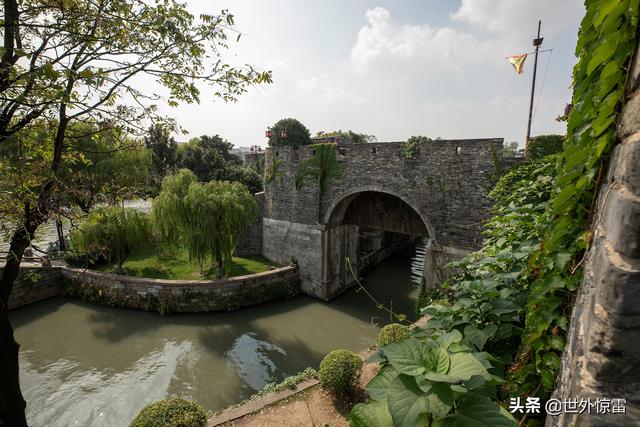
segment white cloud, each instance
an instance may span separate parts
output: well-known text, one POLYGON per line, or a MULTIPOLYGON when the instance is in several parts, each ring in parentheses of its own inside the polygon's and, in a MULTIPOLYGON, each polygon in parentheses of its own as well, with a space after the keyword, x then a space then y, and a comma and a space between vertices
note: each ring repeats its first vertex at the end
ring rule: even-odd
MULTIPOLYGON (((530 68, 521 76, 516 75, 504 57, 529 48, 532 31, 522 29, 535 22, 541 10, 546 45, 554 45, 554 34, 561 34, 566 45, 572 50, 576 39, 572 34, 583 14, 579 0, 541 0, 537 2, 518 0, 462 0, 461 6, 442 22, 409 24, 396 18, 396 5, 389 9, 374 7, 361 12, 362 27, 344 32, 344 44, 351 47, 346 53, 327 52, 320 44, 322 37, 310 37, 281 25, 273 32, 269 13, 276 13, 272 8, 251 3, 238 3, 246 7, 252 36, 243 39, 242 60, 274 70, 274 84, 255 89, 242 96, 237 104, 211 103, 180 109, 177 120, 193 134, 219 133, 239 146, 264 142, 264 129, 282 117, 297 117, 314 133, 320 130, 351 129, 376 135, 379 140, 402 140, 414 134, 449 138, 504 137, 508 140, 523 141, 530 85, 530 68)), ((564 132, 564 127, 553 120, 570 98, 571 51, 553 53, 557 60, 551 64, 544 91, 538 91, 539 109, 534 122, 534 134, 564 132)), ((296 22, 296 16, 304 7, 291 3, 287 9, 291 22, 296 22)), ((541 82, 548 56, 542 56, 539 70, 541 82)), ((310 32, 323 30, 313 27, 310 32)))
POLYGON ((486 30, 516 38, 530 37, 536 29, 535 25, 539 19, 543 22, 542 32, 550 37, 565 29, 571 29, 575 27, 575 19, 567 18, 580 17, 584 14, 583 2, 564 0, 462 0, 459 10, 452 14, 453 18, 460 21, 467 22, 480 29, 486 30), (531 28, 528 32, 523 30, 531 28))

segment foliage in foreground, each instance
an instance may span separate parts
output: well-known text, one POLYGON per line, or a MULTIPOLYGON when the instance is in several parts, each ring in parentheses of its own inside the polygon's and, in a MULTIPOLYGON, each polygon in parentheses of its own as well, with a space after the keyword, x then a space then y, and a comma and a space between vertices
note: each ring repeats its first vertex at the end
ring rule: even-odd
POLYGON ((482 423, 494 426, 516 426, 515 421, 511 415, 488 397, 496 395, 495 385, 502 381, 488 371, 492 368, 491 356, 483 351, 484 343, 463 335, 455 329, 447 333, 442 332, 430 334, 423 333, 400 342, 381 347, 372 359, 381 362, 382 368, 366 388, 374 402, 355 406, 351 414, 352 425, 382 426, 390 416, 395 426, 413 426, 422 425, 437 426, 482 423))
POLYGON ((275 393, 286 390, 292 390, 296 388, 296 386, 306 380, 314 378, 318 378, 318 372, 314 369, 309 367, 295 375, 289 376, 279 383, 268 383, 259 391, 249 399, 252 400, 270 393, 275 393))
POLYGON ((130 427, 205 427, 207 422, 207 417, 203 408, 195 402, 179 399, 166 399, 149 405, 142 409, 130 424, 130 427))
POLYGON ((258 208, 253 197, 242 184, 236 182, 214 181, 205 184, 197 182, 194 174, 187 170, 181 170, 178 174, 165 177, 162 184, 160 195, 153 201, 152 216, 154 224, 159 232, 162 242, 169 247, 185 247, 191 260, 197 263, 203 271, 205 264, 211 263, 215 266, 219 278, 223 277, 228 270, 236 244, 241 234, 257 218, 258 208))
POLYGON ((573 296, 583 275, 582 261, 591 241, 592 234, 590 230, 598 184, 605 174, 608 154, 617 142, 616 123, 620 111, 619 104, 623 100, 630 62, 638 41, 637 34, 640 4, 637 0, 615 0, 606 2, 586 1, 587 10, 579 31, 576 53, 579 59, 573 70, 573 107, 568 115, 567 136, 556 166, 557 178, 544 220, 549 224, 540 248, 529 259, 532 281, 526 308, 525 328, 519 355, 512 367, 509 382, 519 395, 527 395, 540 388, 547 393, 553 391, 560 366, 560 356, 565 346, 565 337, 573 296))
POLYGON ((320 364, 319 371, 320 382, 321 386, 334 395, 339 396, 346 395, 354 391, 359 378, 363 362, 358 355, 348 350, 340 350, 332 350, 328 355, 324 357, 320 364))
POLYGON ((70 237, 72 253, 86 255, 91 259, 105 259, 109 263, 115 262, 120 272, 122 265, 131 252, 147 243, 151 235, 151 225, 147 214, 130 208, 112 207, 101 207, 92 211, 76 230, 71 233, 70 237))

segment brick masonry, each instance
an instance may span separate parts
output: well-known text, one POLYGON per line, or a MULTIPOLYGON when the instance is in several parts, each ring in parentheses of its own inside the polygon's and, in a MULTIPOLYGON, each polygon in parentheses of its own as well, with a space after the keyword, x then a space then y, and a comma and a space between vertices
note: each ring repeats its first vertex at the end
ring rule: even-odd
POLYGON ((627 415, 566 414, 556 417, 547 417, 547 426, 619 426, 640 425, 640 89, 640 63, 637 53, 628 88, 628 95, 618 128, 620 142, 614 149, 606 181, 599 188, 596 217, 592 229, 594 236, 587 258, 584 276, 573 311, 555 397, 559 399, 572 398, 626 398, 627 415))
POLYGON ((75 297, 94 303, 163 313, 176 312, 204 312, 232 310, 273 300, 295 296, 299 290, 298 271, 293 267, 284 267, 255 274, 211 281, 198 281, 168 280, 140 278, 58 266, 59 267, 30 267, 22 268, 9 302, 9 309, 16 308, 62 294, 66 296, 75 297))
MULTIPOLYGON (((62 282, 59 268, 45 268, 33 265, 24 264, 21 268, 17 279, 14 285, 8 301, 8 306, 9 310, 18 308, 60 295, 62 288, 61 284, 62 282)), ((0 275, 2 274, 3 268, 0 268, 0 275)))

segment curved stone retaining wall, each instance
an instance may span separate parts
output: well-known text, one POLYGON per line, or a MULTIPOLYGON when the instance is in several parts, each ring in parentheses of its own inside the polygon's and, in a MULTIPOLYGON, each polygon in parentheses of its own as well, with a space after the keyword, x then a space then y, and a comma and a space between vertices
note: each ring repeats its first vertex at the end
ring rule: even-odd
POLYGON ((293 267, 284 267, 255 274, 211 281, 168 280, 140 278, 66 267, 34 267, 29 269, 30 279, 21 281, 12 294, 15 302, 10 308, 15 308, 61 294, 94 303, 163 313, 178 312, 204 312, 232 310, 273 300, 292 297, 299 292, 299 281, 297 269, 293 267), (46 281, 40 285, 39 280, 46 281))

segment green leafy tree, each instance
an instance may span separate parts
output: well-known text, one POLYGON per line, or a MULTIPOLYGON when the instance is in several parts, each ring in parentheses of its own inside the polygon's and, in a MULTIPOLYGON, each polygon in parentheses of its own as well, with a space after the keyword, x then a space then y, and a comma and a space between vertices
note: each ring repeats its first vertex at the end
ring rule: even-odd
POLYGON ((185 247, 191 260, 197 263, 202 271, 206 265, 210 263, 216 268, 218 277, 224 277, 231 262, 233 252, 241 234, 257 217, 258 207, 253 197, 242 184, 224 181, 213 181, 206 183, 196 182, 194 174, 187 170, 181 170, 176 176, 167 176, 163 182, 160 194, 154 201, 152 207, 152 217, 165 243, 171 245, 181 245, 185 247))
POLYGON ((164 176, 173 173, 177 167, 177 143, 171 135, 172 128, 166 124, 158 123, 149 127, 143 141, 145 146, 151 153, 152 164, 151 171, 151 180, 158 189, 164 176))
POLYGON ((178 163, 180 167, 191 170, 201 182, 216 180, 236 181, 245 185, 252 194, 261 191, 263 187, 262 178, 252 169, 242 167, 242 160, 230 151, 234 145, 218 136, 214 136, 203 136, 195 138, 184 144, 178 145, 178 163))
POLYGON ((512 142, 505 144, 503 148, 503 152, 504 156, 513 157, 518 155, 519 153, 519 146, 517 142, 516 141, 512 141, 512 142))
POLYGON ((556 154, 563 151, 564 136, 560 135, 542 135, 533 137, 528 141, 526 149, 526 156, 528 160, 537 160, 551 154, 556 154))
MULTIPOLYGON (((22 132, 29 132, 34 120, 41 118, 54 125, 53 137, 47 141, 51 155, 46 161, 47 167, 37 175, 22 165, 13 165, 12 177, 28 176, 19 180, 23 187, 2 199, 9 204, 1 206, 3 219, 15 225, 10 238, 10 253, 0 279, 0 347, 3 355, 0 359, 0 420, 7 425, 25 426, 24 404, 19 385, 17 349, 8 317, 6 304, 17 276, 23 254, 37 230, 53 212, 61 191, 60 182, 64 157, 68 153, 67 130, 78 122, 100 123, 100 129, 109 129, 116 124, 129 134, 142 134, 150 118, 158 119, 156 100, 161 99, 153 90, 141 90, 137 82, 144 78, 167 90, 169 105, 199 102, 202 86, 212 88, 211 95, 231 102, 253 85, 271 82, 271 72, 258 72, 251 67, 233 67, 226 63, 229 33, 234 31, 234 16, 223 10, 220 14, 195 17, 178 1, 149 2, 142 0, 85 0, 53 2, 5 0, 2 8, 3 44, 0 59, 0 145, 22 132)), ((34 155, 40 156, 41 147, 34 147, 34 155)))
POLYGON ((109 264, 116 263, 118 272, 122 272, 122 264, 133 250, 142 246, 148 242, 151 235, 151 225, 147 214, 131 208, 111 207, 104 207, 93 210, 74 232, 70 236, 71 248, 73 252, 106 259, 109 264))
POLYGON ((250 193, 253 194, 263 191, 263 179, 254 169, 247 167, 231 167, 228 172, 228 176, 230 181, 236 181, 241 183, 246 186, 250 193))
POLYGON ((299 121, 293 118, 286 118, 278 121, 271 127, 272 135, 269 139, 269 145, 274 146, 283 145, 294 146, 294 147, 313 144, 312 143, 309 130, 299 121), (286 136, 283 136, 283 130, 286 136))
POLYGON ((186 143, 178 145, 177 156, 179 168, 191 170, 201 182, 207 182, 213 180, 220 180, 226 178, 228 165, 223 150, 218 149, 225 146, 214 144, 205 144, 201 138, 195 138, 186 143))
POLYGON ((315 139, 323 138, 332 139, 338 138, 340 143, 369 143, 376 142, 377 138, 373 135, 361 133, 356 133, 351 130, 345 131, 339 130, 337 131, 327 132, 321 131, 316 134, 315 139))

